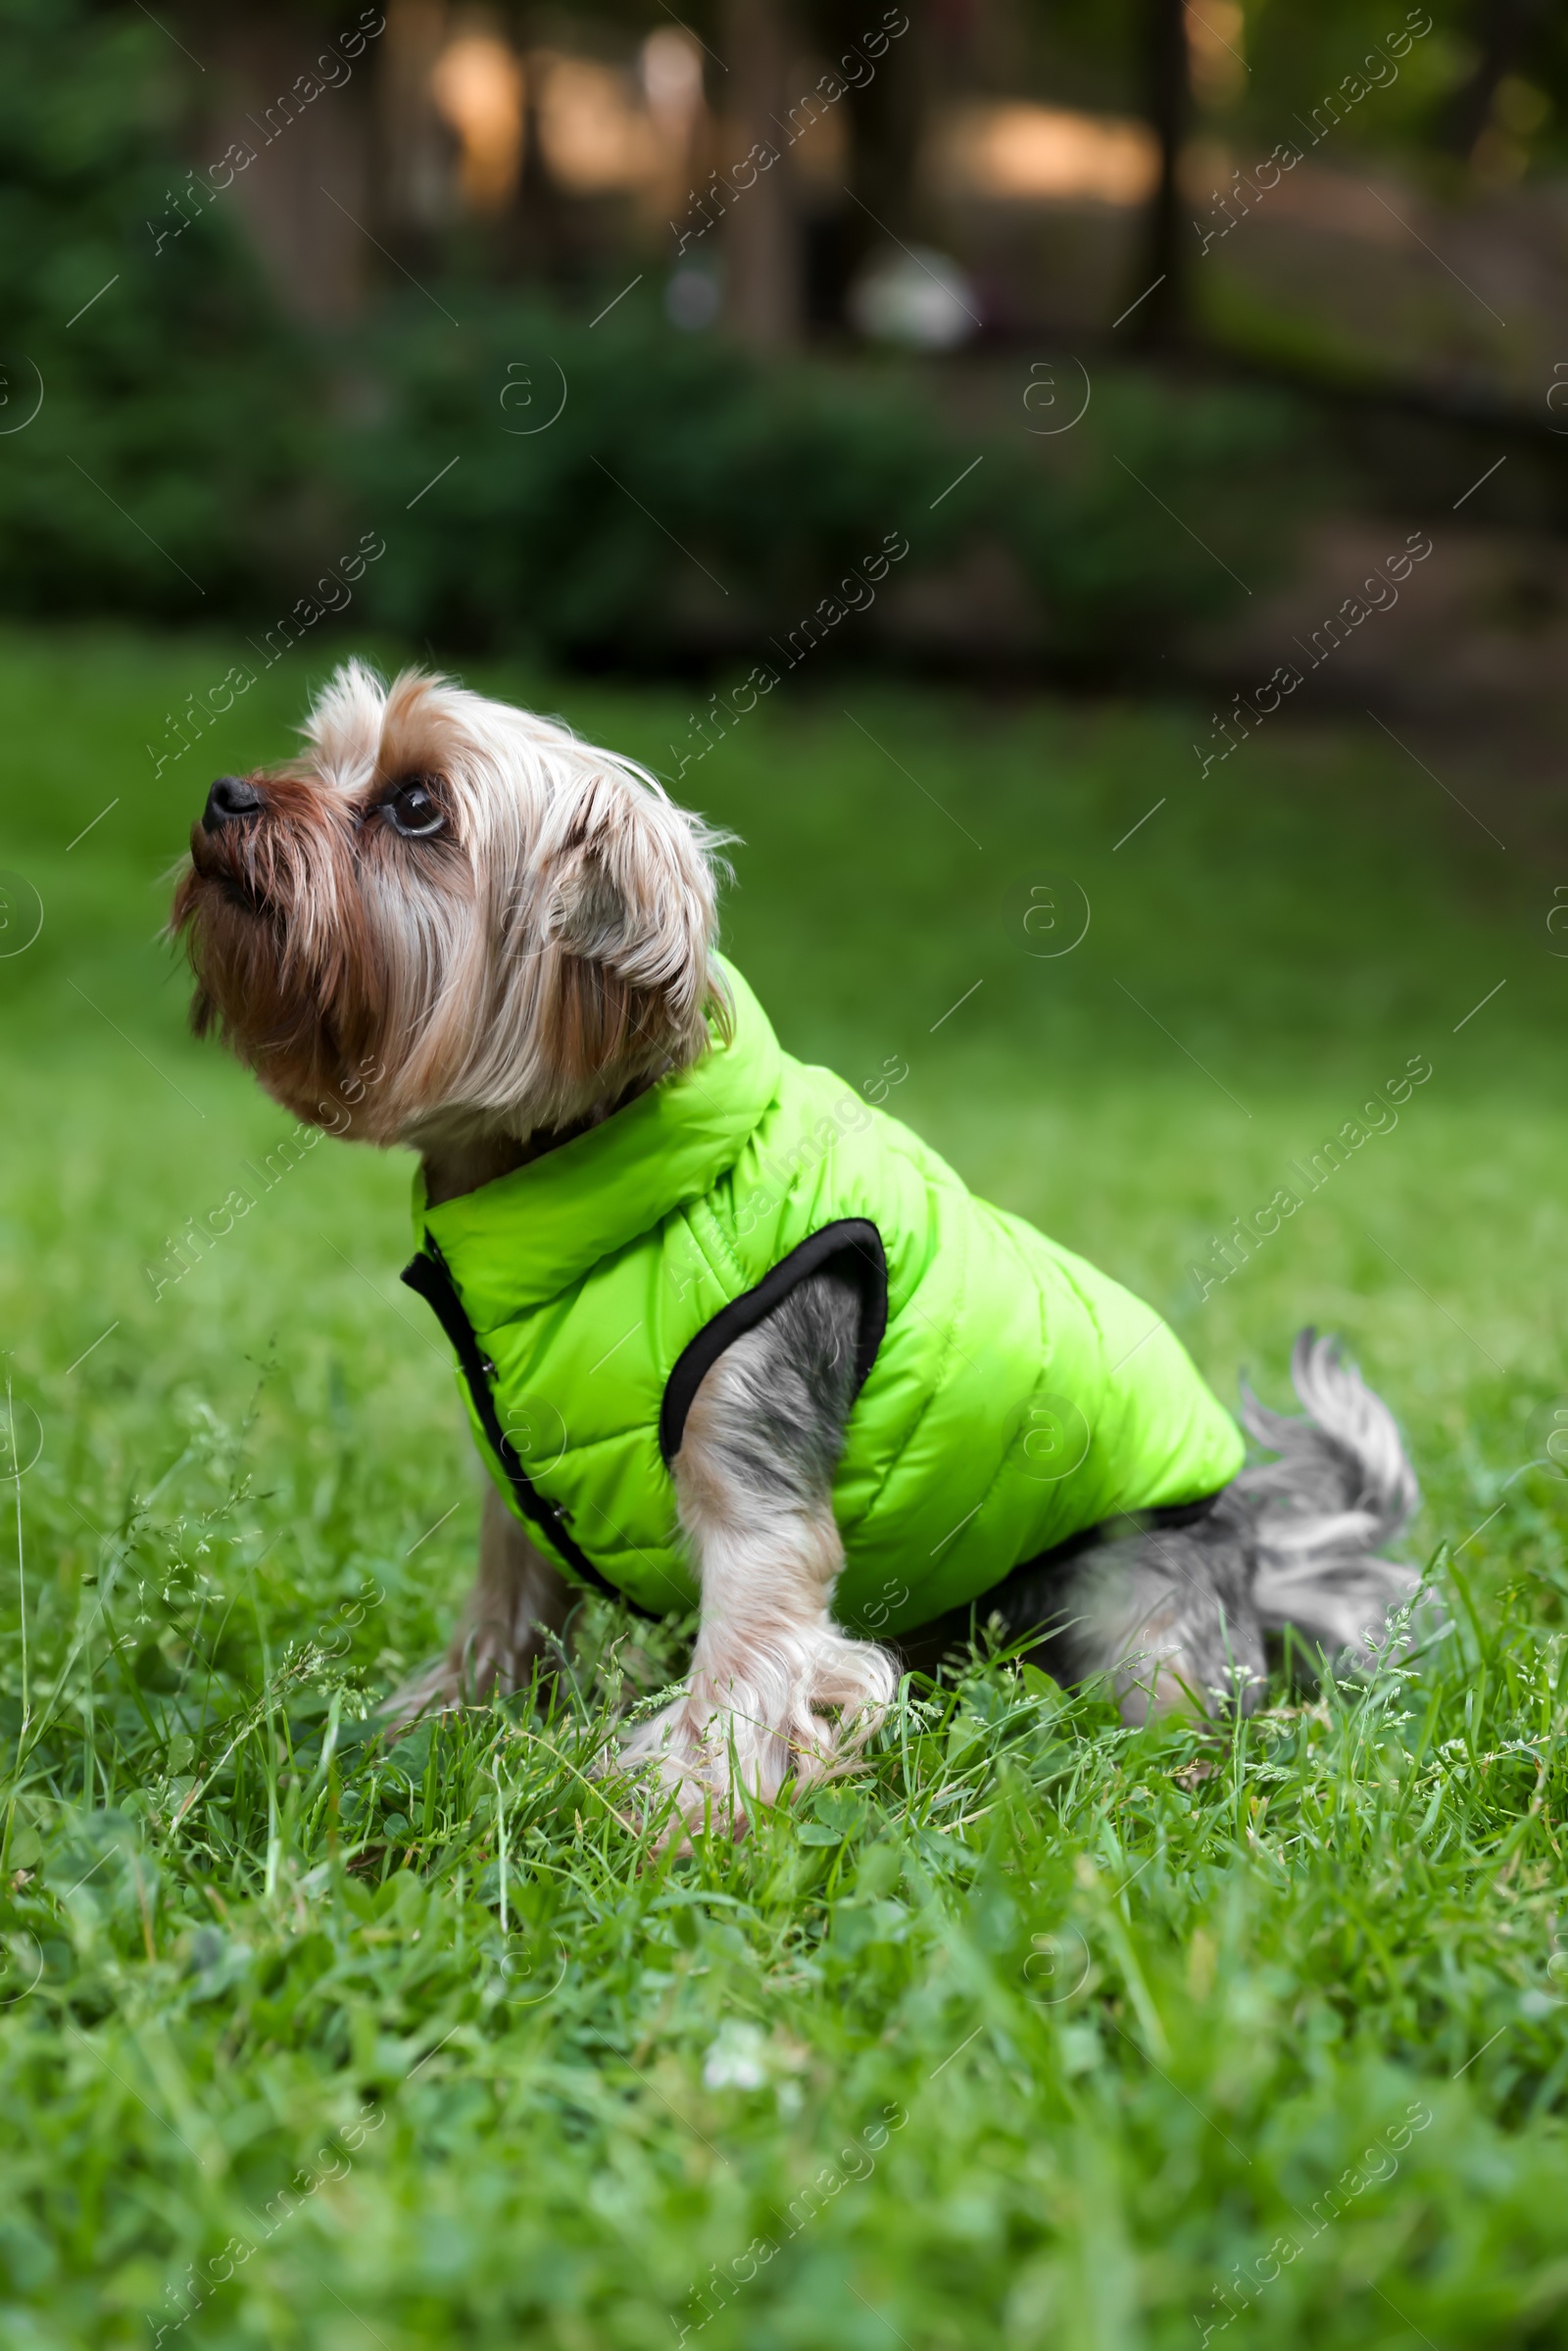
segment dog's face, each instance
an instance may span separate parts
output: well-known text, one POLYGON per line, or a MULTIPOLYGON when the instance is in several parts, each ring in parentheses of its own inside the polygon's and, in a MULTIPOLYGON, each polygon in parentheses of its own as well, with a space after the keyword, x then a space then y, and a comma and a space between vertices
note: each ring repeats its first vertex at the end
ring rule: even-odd
POLYGON ((381 1143, 533 1131, 568 1125, 637 1082, 703 1050, 713 918, 712 837, 633 765, 582 743, 562 726, 413 671, 386 686, 356 661, 337 672, 306 722, 307 754, 273 771, 218 779, 196 825, 172 915, 196 974, 193 1021, 199 1035, 216 1028, 294 1115, 381 1143))

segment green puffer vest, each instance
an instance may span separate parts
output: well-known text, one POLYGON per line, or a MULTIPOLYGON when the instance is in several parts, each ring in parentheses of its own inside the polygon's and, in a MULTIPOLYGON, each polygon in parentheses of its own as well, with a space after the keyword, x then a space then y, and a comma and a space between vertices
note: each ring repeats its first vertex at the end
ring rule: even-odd
POLYGON ((479 1446, 503 1494, 541 1548, 577 1580, 612 1589, 651 1615, 691 1607, 699 1593, 678 1529, 671 1468, 697 1384, 726 1345, 760 1321, 802 1277, 831 1260, 860 1287, 858 1381, 832 1495, 847 1556, 833 1610, 848 1628, 898 1633, 967 1602, 1064 1539, 1121 1512, 1196 1501, 1225 1485, 1242 1464, 1243 1440, 1172 1334, 1143 1302, 1016 1217, 974 1198, 933 1150, 832 1074, 786 1055, 745 980, 724 966, 735 1013, 733 1038, 561 1148, 469 1195, 430 1207, 416 1183, 416 1256, 403 1278, 434 1306, 456 1349, 479 1446))

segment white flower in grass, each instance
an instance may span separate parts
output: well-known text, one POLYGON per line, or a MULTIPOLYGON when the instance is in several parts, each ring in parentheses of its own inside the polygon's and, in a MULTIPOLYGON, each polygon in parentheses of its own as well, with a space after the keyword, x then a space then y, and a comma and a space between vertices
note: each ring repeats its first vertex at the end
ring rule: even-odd
POLYGON ((754 2023, 725 2021, 706 2054, 703 2072, 704 2084, 710 2090, 733 2087, 751 2090, 764 2086, 768 2078, 765 2035, 754 2023))

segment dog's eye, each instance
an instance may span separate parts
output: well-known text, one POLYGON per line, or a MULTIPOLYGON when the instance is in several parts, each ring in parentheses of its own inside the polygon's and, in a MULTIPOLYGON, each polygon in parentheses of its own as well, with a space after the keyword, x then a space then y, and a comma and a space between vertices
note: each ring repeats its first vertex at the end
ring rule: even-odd
POLYGON ((383 811, 388 821, 400 835, 410 838, 424 838, 438 833, 445 824, 445 815, 428 788, 422 782, 411 781, 401 786, 383 806, 383 811))

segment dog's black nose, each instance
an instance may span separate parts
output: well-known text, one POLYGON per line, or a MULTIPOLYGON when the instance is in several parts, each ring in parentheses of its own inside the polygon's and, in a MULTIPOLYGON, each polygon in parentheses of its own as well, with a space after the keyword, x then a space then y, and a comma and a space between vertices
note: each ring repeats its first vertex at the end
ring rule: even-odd
POLYGON ((211 834, 223 824, 234 819, 259 813, 265 806, 262 794, 250 781, 234 776, 223 776, 216 780, 211 787, 203 816, 203 828, 211 834))

